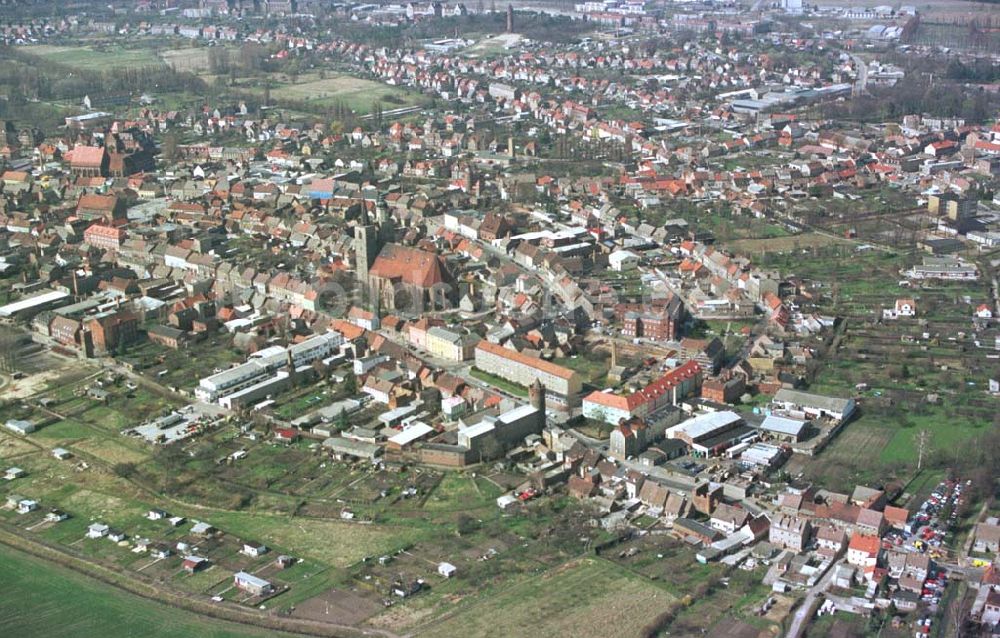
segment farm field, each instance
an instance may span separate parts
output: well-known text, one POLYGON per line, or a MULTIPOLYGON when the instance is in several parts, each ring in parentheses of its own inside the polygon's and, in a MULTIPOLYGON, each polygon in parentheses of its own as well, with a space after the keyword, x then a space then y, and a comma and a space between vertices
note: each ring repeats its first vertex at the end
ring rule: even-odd
POLYGON ((672 595, 649 582, 623 572, 612 564, 600 559, 584 559, 567 564, 505 590, 494 592, 477 599, 443 621, 417 631, 417 635, 429 637, 462 635, 475 636, 542 635, 588 635, 593 636, 616 635, 623 636, 636 635, 675 599, 672 595))
POLYGON ((0 581, 5 582, 5 591, 0 603, 0 623, 6 635, 28 638, 40 637, 53 638, 100 635, 106 638, 124 638, 140 635, 155 638, 185 638, 192 636, 211 638, 233 638, 249 636, 283 636, 288 635, 272 631, 259 631, 249 627, 215 620, 155 603, 119 590, 76 573, 3 547, 0 551, 0 581))
POLYGON ((37 45, 32 47, 27 51, 48 61, 83 70, 98 70, 131 68, 147 66, 163 66, 164 62, 150 49, 127 49, 119 47, 111 47, 104 49, 95 49, 87 47, 71 46, 37 45))

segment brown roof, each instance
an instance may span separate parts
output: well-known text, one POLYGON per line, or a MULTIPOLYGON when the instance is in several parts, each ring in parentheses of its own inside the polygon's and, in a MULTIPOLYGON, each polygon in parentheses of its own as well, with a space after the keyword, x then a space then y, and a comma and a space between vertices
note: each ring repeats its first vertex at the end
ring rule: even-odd
POLYGON ((734 524, 738 527, 742 526, 748 518, 748 514, 746 510, 722 502, 716 509, 711 516, 712 519, 734 524))
POLYGON ((393 280, 400 280, 409 284, 424 288, 428 288, 440 283, 447 281, 450 277, 440 256, 430 252, 394 244, 388 244, 383 248, 370 270, 370 275, 393 280))
POLYGON ((887 522, 894 525, 905 525, 909 516, 909 513, 907 509, 893 506, 886 506, 884 510, 884 515, 887 522))
POLYGON ((867 527, 878 528, 882 526, 884 520, 883 513, 875 510, 867 509, 862 509, 859 513, 857 519, 857 524, 862 525, 867 527))
POLYGON ((93 210, 109 212, 113 211, 117 202, 116 196, 95 194, 87 194, 81 195, 78 201, 77 210, 93 210))

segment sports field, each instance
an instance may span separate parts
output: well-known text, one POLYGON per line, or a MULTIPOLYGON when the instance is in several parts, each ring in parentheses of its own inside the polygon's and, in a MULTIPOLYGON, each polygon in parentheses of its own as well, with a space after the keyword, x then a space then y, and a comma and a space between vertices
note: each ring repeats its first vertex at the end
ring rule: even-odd
POLYGON ((0 551, 0 582, 4 582, 4 594, 0 599, 0 625, 3 635, 25 638, 75 638, 81 636, 101 636, 105 638, 129 638, 137 636, 152 638, 235 638, 249 636, 283 636, 288 635, 272 631, 258 631, 249 627, 218 621, 163 605, 135 596, 68 570, 3 547, 0 551))

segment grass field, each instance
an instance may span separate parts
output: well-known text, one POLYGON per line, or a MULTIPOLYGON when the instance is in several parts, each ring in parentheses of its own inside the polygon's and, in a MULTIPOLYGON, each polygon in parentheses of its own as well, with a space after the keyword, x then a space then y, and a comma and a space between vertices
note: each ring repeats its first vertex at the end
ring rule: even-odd
POLYGON ((325 107, 340 103, 359 113, 367 113, 372 111, 374 103, 381 102, 385 111, 413 105, 415 94, 376 81, 344 75, 333 74, 324 78, 313 75, 302 76, 294 83, 283 83, 272 87, 271 92, 272 98, 307 102, 320 107, 325 107))
POLYGON ((204 518, 223 530, 273 546, 293 548, 297 555, 311 558, 333 566, 343 567, 356 563, 365 557, 392 551, 410 542, 422 532, 417 529, 346 523, 336 520, 323 520, 295 518, 258 513, 209 512, 204 514, 204 518))
POLYGON ((798 235, 734 240, 725 243, 724 248, 737 254, 750 255, 758 255, 764 253, 779 253, 802 249, 850 243, 849 240, 834 237, 817 233, 806 233, 798 235))
POLYGON ((110 47, 99 50, 86 47, 43 45, 31 46, 28 51, 48 61, 66 65, 80 70, 95 70, 118 69, 133 67, 154 66, 163 66, 163 61, 159 59, 151 49, 126 49, 118 47, 110 47))
POLYGON ((600 559, 583 559, 563 566, 504 590, 479 598, 444 621, 415 633, 422 636, 507 636, 514 635, 635 636, 675 599, 668 593, 647 581, 624 572, 619 567, 600 559))
POLYGON ((195 73, 207 70, 211 67, 209 54, 210 49, 202 47, 194 48, 172 49, 161 53, 162 60, 177 71, 186 71, 195 73))
POLYGON ((235 638, 247 636, 282 636, 287 635, 214 620, 152 602, 18 552, 4 548, 0 550, 0 582, 5 583, 4 597, 0 597, 0 624, 4 635, 30 638, 39 637, 52 638, 100 635, 104 638, 126 638, 140 636, 155 638, 186 638, 192 636, 207 638, 235 638))

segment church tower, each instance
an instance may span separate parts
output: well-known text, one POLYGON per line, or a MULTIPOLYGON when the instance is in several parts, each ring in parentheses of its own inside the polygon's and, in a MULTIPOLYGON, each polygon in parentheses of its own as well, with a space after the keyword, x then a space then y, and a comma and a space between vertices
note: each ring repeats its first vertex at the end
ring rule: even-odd
POLYGON ((396 241, 396 230, 394 217, 390 214, 382 201, 376 202, 376 214, 378 229, 378 236, 379 250, 386 245, 396 241))
POLYGON ((364 223, 356 226, 354 230, 354 242, 356 263, 355 267, 357 280, 367 286, 369 269, 373 264, 379 252, 379 240, 377 228, 366 219, 364 223))

